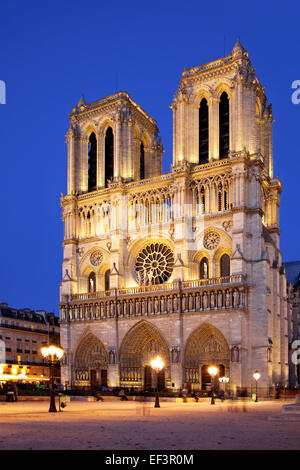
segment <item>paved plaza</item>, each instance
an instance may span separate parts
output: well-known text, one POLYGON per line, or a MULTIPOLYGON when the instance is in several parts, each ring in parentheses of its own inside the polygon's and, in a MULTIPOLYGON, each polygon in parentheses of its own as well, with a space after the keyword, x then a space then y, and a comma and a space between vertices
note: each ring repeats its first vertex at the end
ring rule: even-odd
POLYGON ((62 412, 48 413, 49 402, 34 402, 0 403, 0 450, 50 450, 86 450, 90 449, 97 450, 150 450, 253 449, 292 450, 300 448, 300 419, 288 421, 281 417, 282 401, 258 402, 216 402, 215 406, 206 403, 184 403, 162 402, 160 408, 154 408, 153 402, 131 402, 107 401, 103 402, 70 402, 62 412))

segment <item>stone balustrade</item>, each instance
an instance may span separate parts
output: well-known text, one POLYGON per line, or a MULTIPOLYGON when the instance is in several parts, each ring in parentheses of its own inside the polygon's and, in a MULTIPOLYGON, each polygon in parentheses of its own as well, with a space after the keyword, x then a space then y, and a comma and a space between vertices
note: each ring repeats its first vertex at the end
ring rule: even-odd
POLYGON ((247 309, 247 285, 245 285, 245 275, 234 275, 226 277, 202 280, 178 281, 171 283, 120 289, 112 289, 108 291, 73 295, 70 300, 60 303, 60 322, 102 319, 118 317, 143 316, 178 313, 221 310, 241 308, 247 309))

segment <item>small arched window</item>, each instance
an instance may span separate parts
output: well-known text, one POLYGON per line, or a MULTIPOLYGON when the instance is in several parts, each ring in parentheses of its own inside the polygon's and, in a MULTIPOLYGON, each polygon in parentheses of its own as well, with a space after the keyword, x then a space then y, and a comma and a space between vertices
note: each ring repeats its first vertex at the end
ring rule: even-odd
POLYGON ((220 260, 220 277, 229 277, 230 275, 230 259, 229 255, 226 254, 222 255, 222 256, 220 260))
POLYGON ((88 191, 92 191, 96 189, 97 183, 97 141, 95 133, 94 132, 90 134, 88 147, 89 149, 88 154, 88 191))
POLYGON ((144 179, 145 177, 145 157, 144 146, 143 142, 141 142, 140 147, 140 179, 144 179))
POLYGON ((226 183, 224 186, 224 210, 227 210, 228 208, 228 186, 226 183))
POLYGON ((200 213, 203 214, 205 213, 205 189, 202 185, 200 192, 200 213))
POLYGON ((88 279, 88 292, 91 293, 96 292, 96 276, 94 272, 91 272, 88 279))
POLYGON ((111 127, 108 127, 105 138, 105 187, 108 187, 108 180, 113 180, 114 174, 114 138, 113 131, 111 127))
POLYGON ((199 164, 207 163, 209 158, 209 121, 208 114, 209 112, 207 100, 204 97, 201 101, 199 111, 199 164))
POLYGON ((110 290, 110 270, 107 270, 105 273, 105 288, 106 292, 108 290, 110 290))
POLYGON ((223 193, 222 183, 219 183, 218 186, 217 199, 217 203, 218 211, 222 211, 222 206, 223 196, 222 191, 223 193))
POLYGON ((200 279, 208 279, 209 277, 209 270, 208 259, 205 257, 203 257, 200 262, 200 267, 199 265, 200 271, 199 273, 200 279))
POLYGON ((220 99, 219 106, 219 158, 222 159, 228 157, 229 145, 229 101, 227 93, 223 92, 220 99))

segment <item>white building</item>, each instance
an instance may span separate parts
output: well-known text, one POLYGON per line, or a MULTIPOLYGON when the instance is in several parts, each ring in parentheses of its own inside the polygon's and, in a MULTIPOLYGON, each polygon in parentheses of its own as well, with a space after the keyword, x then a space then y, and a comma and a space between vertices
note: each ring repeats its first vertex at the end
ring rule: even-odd
POLYGON ((176 390, 189 383, 193 389, 205 388, 210 381, 206 367, 217 364, 220 376, 229 376, 231 390, 252 389, 254 370, 260 371, 259 392, 267 394, 276 383, 287 384, 288 367, 286 282, 279 244, 279 213, 281 182, 273 177, 272 132, 272 109, 256 76, 247 53, 238 40, 230 56, 184 71, 171 107, 173 111, 173 163, 170 174, 162 174, 162 147, 156 122, 123 91, 89 104, 82 98, 70 115, 70 127, 67 133, 68 157, 68 194, 61 199, 65 232, 63 245, 64 253, 60 308, 61 340, 66 353, 62 371, 63 380, 78 386, 101 385, 147 387, 155 384, 149 361, 159 353, 166 365, 160 376, 160 385, 176 390))

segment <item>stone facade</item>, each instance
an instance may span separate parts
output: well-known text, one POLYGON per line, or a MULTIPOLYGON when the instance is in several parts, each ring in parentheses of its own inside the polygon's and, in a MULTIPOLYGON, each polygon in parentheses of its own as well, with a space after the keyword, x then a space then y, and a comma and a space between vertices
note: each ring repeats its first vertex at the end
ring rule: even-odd
POLYGON ((210 387, 207 366, 216 364, 220 375, 229 377, 229 387, 235 391, 254 387, 253 371, 260 370, 259 392, 267 394, 276 383, 287 384, 288 368, 286 278, 282 265, 279 243, 279 213, 281 182, 273 177, 272 134, 272 109, 256 76, 247 53, 238 40, 230 56, 184 71, 172 104, 174 129, 173 140, 173 162, 170 173, 162 174, 162 146, 156 123, 124 91, 87 105, 82 98, 70 115, 70 127, 67 133, 68 157, 68 194, 61 198, 64 227, 64 253, 60 308, 61 341, 65 351, 61 379, 77 386, 105 385, 142 387, 153 385, 154 378, 149 366, 151 359, 159 353, 166 365, 159 379, 168 388, 177 390, 188 384, 195 389, 210 387))

